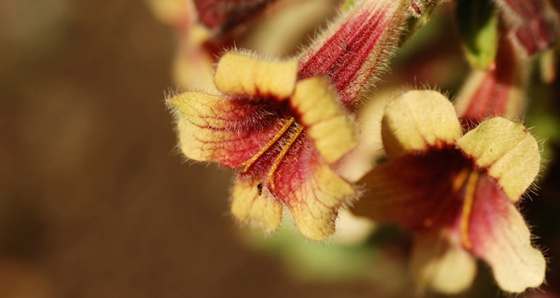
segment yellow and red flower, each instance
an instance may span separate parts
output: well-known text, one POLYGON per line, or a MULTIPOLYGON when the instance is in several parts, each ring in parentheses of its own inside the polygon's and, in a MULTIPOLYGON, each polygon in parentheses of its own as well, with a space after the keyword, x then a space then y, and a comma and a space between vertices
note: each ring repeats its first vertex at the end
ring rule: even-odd
POLYGON ((363 180, 369 188, 353 210, 359 215, 367 216, 379 222, 392 222, 397 223, 413 231, 416 239, 411 262, 412 274, 420 284, 444 292, 451 293, 461 291, 470 285, 474 277, 476 266, 472 256, 483 259, 490 265, 498 285, 504 290, 510 292, 523 292, 526 288, 539 286, 544 280, 546 263, 542 253, 531 245, 531 234, 516 205, 538 175, 540 164, 540 155, 537 142, 523 125, 498 117, 488 119, 463 135, 463 130, 452 104, 442 95, 435 91, 409 91, 396 98, 386 107, 382 122, 382 133, 383 143, 389 160, 371 171, 363 180))
POLYGON ((323 239, 332 234, 338 207, 356 194, 350 185, 329 167, 355 146, 355 129, 352 121, 340 103, 335 91, 330 88, 328 80, 319 76, 297 81, 297 61, 274 62, 258 60, 247 55, 228 53, 220 61, 216 74, 216 86, 222 94, 209 94, 201 92, 188 92, 173 98, 170 102, 179 112, 178 121, 180 142, 183 153, 192 160, 213 161, 231 168, 241 168, 232 192, 232 211, 235 217, 243 222, 251 223, 270 231, 274 230, 280 222, 283 204, 289 207, 301 232, 310 239, 323 239))
POLYGON ((356 1, 320 39, 296 58, 283 61, 266 60, 246 53, 231 52, 224 55, 219 61, 214 81, 217 91, 185 92, 168 101, 176 112, 181 150, 187 157, 194 160, 215 162, 233 169, 240 168, 232 192, 232 213, 240 222, 253 224, 269 231, 274 231, 280 222, 283 206, 287 206, 302 234, 310 239, 322 240, 334 233, 337 210, 357 196, 353 186, 336 172, 337 162, 355 147, 357 132, 352 119, 357 100, 375 75, 382 69, 398 41, 399 34, 409 16, 408 1, 356 1))

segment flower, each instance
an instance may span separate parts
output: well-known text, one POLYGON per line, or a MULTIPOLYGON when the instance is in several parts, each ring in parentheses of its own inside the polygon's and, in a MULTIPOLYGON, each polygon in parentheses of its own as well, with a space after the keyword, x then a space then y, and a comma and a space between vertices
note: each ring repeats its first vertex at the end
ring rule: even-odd
POLYGON ((339 207, 355 195, 355 191, 350 184, 336 174, 330 167, 356 145, 354 124, 340 103, 336 94, 331 88, 327 79, 319 77, 297 80, 297 60, 291 60, 283 62, 265 61, 241 53, 228 53, 221 58, 216 72, 215 83, 221 94, 209 94, 202 92, 186 92, 169 100, 179 113, 178 121, 181 149, 186 156, 194 160, 214 161, 231 168, 242 168, 237 177, 232 193, 232 214, 242 222, 251 223, 270 231, 275 230, 281 219, 283 203, 289 208, 300 231, 310 239, 323 239, 334 233, 334 220, 339 207))
POLYGON ((260 13, 276 0, 198 0, 194 0, 194 5, 196 8, 201 23, 211 29, 218 29, 222 31, 228 30, 246 22, 260 13))
POLYGON ((276 0, 148 0, 154 13, 159 20, 174 27, 178 38, 178 50, 174 63, 173 77, 179 86, 186 89, 201 88, 214 90, 213 81, 214 65, 224 48, 230 48, 234 46, 237 39, 244 35, 251 25, 256 22, 276 0))
POLYGON ((284 61, 265 60, 246 53, 228 52, 219 61, 214 80, 216 91, 211 88, 205 92, 186 92, 168 100, 176 114, 180 145, 184 155, 193 160, 215 162, 233 169, 240 168, 232 192, 231 212, 241 223, 251 223, 271 232, 279 225, 284 204, 289 209, 299 230, 308 238, 321 241, 335 232, 335 221, 340 207, 356 197, 356 192, 351 184, 336 172, 337 162, 356 146, 357 133, 352 118, 352 112, 359 97, 386 62, 397 44, 399 35, 408 17, 408 1, 355 1, 319 39, 297 57, 284 61))
POLYGON ((481 69, 473 68, 467 79, 463 85, 454 103, 458 114, 462 121, 468 123, 478 123, 487 117, 500 116, 510 119, 519 119, 523 114, 526 104, 527 98, 526 91, 528 86, 530 65, 526 59, 522 59, 510 40, 504 36, 499 37, 498 54, 495 60, 491 63, 487 69, 481 69))
POLYGON ((530 1, 520 0, 493 0, 502 11, 510 29, 509 35, 525 52, 529 57, 552 47, 557 43, 558 35, 558 28, 560 24, 559 14, 555 9, 553 4, 548 0, 534 0, 530 1))
POLYGON ((414 277, 421 285, 452 294, 460 291, 471 285, 476 269, 473 256, 483 259, 491 266, 495 280, 502 289, 509 292, 523 292, 526 288, 539 286, 544 280, 546 262, 541 252, 532 246, 530 231, 515 205, 533 182, 539 172, 540 158, 538 146, 533 136, 521 125, 500 117, 491 118, 481 123, 474 129, 464 134, 452 104, 442 95, 435 91, 408 91, 387 105, 382 122, 382 139, 389 160, 373 170, 363 178, 369 188, 353 210, 356 214, 367 216, 379 222, 392 222, 400 224, 414 232, 416 240, 412 255, 411 268, 414 277))

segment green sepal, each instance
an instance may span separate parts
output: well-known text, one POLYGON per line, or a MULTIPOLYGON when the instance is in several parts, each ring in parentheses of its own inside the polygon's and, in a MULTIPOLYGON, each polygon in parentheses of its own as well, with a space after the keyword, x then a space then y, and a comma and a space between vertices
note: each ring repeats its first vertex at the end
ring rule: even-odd
POLYGON ((343 4, 342 4, 340 9, 342 12, 346 12, 353 8, 357 3, 359 1, 355 0, 345 0, 343 4))
POLYGON ((487 0, 459 0, 457 7, 457 15, 459 31, 466 57, 469 62, 473 67, 481 69, 487 69, 495 59, 497 54, 499 33, 498 30, 498 16, 497 11, 493 5, 487 0))

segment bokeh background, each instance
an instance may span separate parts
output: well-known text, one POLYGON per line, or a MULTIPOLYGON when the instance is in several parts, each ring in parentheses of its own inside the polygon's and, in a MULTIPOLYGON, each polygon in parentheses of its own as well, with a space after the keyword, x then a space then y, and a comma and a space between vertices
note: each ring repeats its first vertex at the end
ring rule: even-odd
MULTIPOLYGON (((0 297, 350 297, 398 297, 423 296, 407 278, 405 260, 411 242, 406 234, 391 227, 380 230, 358 249, 330 243, 316 245, 288 231, 267 237, 242 234, 228 214, 228 196, 231 174, 216 167, 186 162, 177 152, 172 118, 164 103, 164 93, 175 86, 171 76, 171 66, 177 43, 173 30, 155 19, 145 1, 0 0, 0 297)), ((553 156, 559 150, 556 114, 559 108, 557 85, 536 90, 543 98, 528 118, 536 124, 543 120, 542 135, 548 135, 550 164, 540 181, 540 194, 522 206, 552 264, 545 292, 533 291, 527 297, 559 297, 560 241, 559 166, 553 156)), ((481 267, 475 288, 459 297, 504 297, 494 286, 485 266, 481 267)))

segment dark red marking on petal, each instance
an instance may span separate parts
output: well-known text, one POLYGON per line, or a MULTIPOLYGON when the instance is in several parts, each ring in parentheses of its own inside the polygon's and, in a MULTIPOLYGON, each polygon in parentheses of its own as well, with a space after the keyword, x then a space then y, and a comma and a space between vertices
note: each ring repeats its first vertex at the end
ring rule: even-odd
POLYGON ((356 203, 354 210, 356 214, 367 216, 379 222, 392 222, 401 224, 413 230, 433 229, 453 225, 459 217, 463 204, 467 174, 474 170, 473 162, 463 156, 457 149, 448 147, 437 150, 432 150, 416 155, 408 155, 394 159, 372 170, 362 181, 366 183, 369 188, 362 199, 356 203))
POLYGON ((513 205, 504 192, 497 181, 493 178, 487 175, 480 175, 472 208, 469 227, 469 235, 472 246, 465 248, 480 256, 484 255, 485 246, 495 238, 492 234, 496 233, 500 233, 496 224, 505 220, 507 221, 509 210, 513 205))
POLYGON ((211 137, 205 134, 192 134, 192 138, 206 144, 199 150, 214 150, 214 161, 231 168, 237 168, 253 156, 275 135, 287 118, 283 111, 265 101, 252 101, 240 99, 226 99, 214 104, 198 101, 189 108, 196 110, 200 108, 211 109, 211 113, 204 112, 196 119, 185 118, 191 125, 205 130, 214 132, 211 137))

